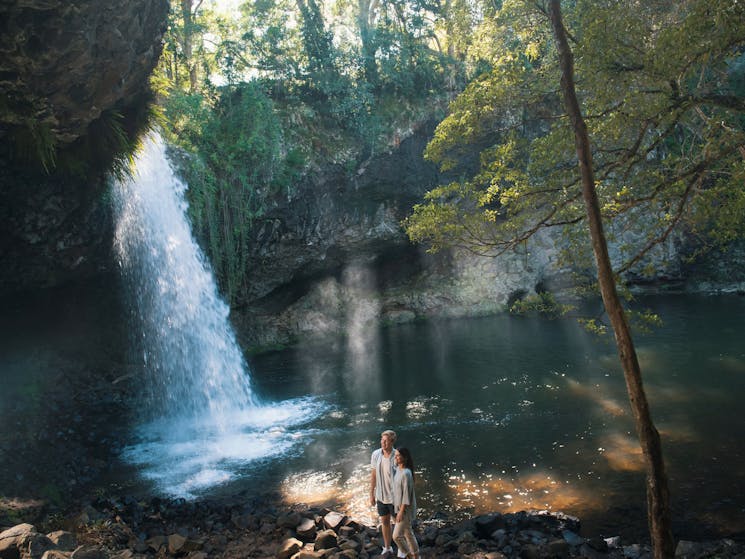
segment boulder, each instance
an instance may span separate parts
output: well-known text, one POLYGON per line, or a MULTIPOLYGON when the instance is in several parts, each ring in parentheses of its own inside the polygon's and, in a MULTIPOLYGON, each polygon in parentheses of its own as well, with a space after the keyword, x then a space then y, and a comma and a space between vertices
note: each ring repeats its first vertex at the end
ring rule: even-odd
POLYGON ((323 530, 317 534, 314 545, 314 550, 316 551, 328 549, 331 549, 337 546, 337 537, 336 533, 332 530, 323 530))
POLYGON ((579 546, 585 543, 585 539, 581 537, 573 531, 569 530, 562 530, 562 536, 567 543, 572 546, 579 546))
POLYGON ((24 546, 30 536, 36 532, 36 528, 32 524, 24 523, 10 528, 0 533, 0 559, 19 559, 20 555, 20 551, 24 546))
POLYGON ((279 550, 276 555, 277 559, 288 559, 301 550, 304 543, 295 538, 286 538, 282 543, 279 550))
POLYGON ((187 540, 187 538, 179 534, 175 533, 168 536, 168 552, 173 555, 175 555, 183 551, 183 547, 187 540))
POLYGON ((70 559, 109 559, 109 554, 103 547, 92 545, 85 545, 77 548, 72 554, 70 559))
POLYGON ((303 518, 296 528, 296 532, 299 538, 305 541, 310 541, 314 539, 316 535, 317 530, 316 525, 313 519, 309 518, 303 518))
POLYGON ((497 530, 505 526, 504 518, 499 514, 490 514, 488 515, 480 515, 474 519, 474 527, 478 536, 482 538, 489 538, 497 530))
POLYGON ((340 527, 345 519, 344 515, 335 511, 331 511, 324 516, 323 521, 323 525, 328 529, 338 532, 339 527, 340 527))
POLYGON ((59 550, 66 551, 73 551, 77 546, 77 539, 74 533, 66 531, 60 530, 47 534, 47 536, 59 550))
POLYGON ((168 541, 166 537, 162 535, 158 535, 147 539, 145 542, 149 549, 151 549, 156 552, 163 546, 167 545, 168 541))
MULTIPOLYGON (((70 559, 72 552, 70 551, 63 551, 55 549, 51 549, 46 551, 42 556, 41 559, 70 559)), ((118 558, 121 559, 130 559, 128 558, 118 558)))
POLYGON ((279 527, 284 528, 295 529, 300 522, 301 518, 300 514, 296 512, 290 512, 290 513, 278 516, 276 523, 279 527))
POLYGON ((550 556, 553 557, 562 559, 570 557, 570 552, 571 548, 569 543, 562 539, 555 539, 548 542, 547 546, 550 556))
POLYGON ((47 551, 55 548, 55 545, 53 541, 45 535, 37 533, 31 533, 28 537, 23 549, 21 551, 21 556, 30 559, 40 559, 47 551))

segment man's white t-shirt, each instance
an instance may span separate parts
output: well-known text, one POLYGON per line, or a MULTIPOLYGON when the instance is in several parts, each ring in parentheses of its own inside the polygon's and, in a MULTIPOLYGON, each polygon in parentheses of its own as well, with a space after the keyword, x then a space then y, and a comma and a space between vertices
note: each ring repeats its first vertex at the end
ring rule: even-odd
POLYGON ((377 449, 372 453, 371 460, 371 465, 376 474, 375 500, 388 504, 393 504, 393 481, 395 470, 395 449, 392 449, 389 459, 383 455, 382 449, 377 449))

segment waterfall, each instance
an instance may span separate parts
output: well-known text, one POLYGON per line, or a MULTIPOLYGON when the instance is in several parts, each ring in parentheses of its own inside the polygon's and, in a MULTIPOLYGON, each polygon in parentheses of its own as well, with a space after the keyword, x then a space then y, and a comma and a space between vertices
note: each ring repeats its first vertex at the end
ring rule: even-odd
POLYGON ((157 136, 147 138, 133 177, 120 183, 116 198, 118 214, 115 247, 130 286, 134 288, 131 295, 140 329, 138 344, 145 364, 152 372, 147 389, 146 410, 175 418, 190 420, 207 417, 224 427, 227 420, 236 412, 256 404, 251 388, 248 370, 228 320, 229 308, 219 295, 215 281, 202 252, 192 236, 186 214, 185 185, 174 176, 165 157, 165 146, 157 136))
POLYGON ((229 321, 229 308, 220 296, 208 262, 192 235, 187 216, 186 185, 175 176, 167 160, 164 142, 156 133, 147 137, 130 176, 113 184, 114 204, 117 223, 114 243, 132 312, 132 345, 147 374, 140 390, 142 395, 137 414, 145 420, 138 428, 138 442, 125 449, 124 458, 139 466, 144 476, 153 481, 166 493, 190 497, 193 492, 234 478, 241 466, 255 460, 286 451, 299 437, 286 434, 287 427, 301 425, 319 414, 319 403, 307 398, 275 404, 261 403, 252 389, 249 371, 229 321))

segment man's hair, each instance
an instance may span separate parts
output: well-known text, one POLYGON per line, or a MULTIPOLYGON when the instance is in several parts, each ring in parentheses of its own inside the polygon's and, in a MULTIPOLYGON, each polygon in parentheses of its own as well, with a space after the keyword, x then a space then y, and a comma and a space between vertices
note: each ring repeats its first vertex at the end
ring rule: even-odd
POLYGON ((395 442, 397 436, 394 430, 386 430, 381 433, 381 437, 386 436, 390 438, 395 442))

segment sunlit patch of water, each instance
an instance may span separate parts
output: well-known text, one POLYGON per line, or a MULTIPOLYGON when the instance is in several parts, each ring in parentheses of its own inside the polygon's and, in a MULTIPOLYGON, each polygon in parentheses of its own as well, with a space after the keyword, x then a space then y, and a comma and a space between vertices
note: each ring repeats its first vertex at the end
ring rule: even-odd
POLYGON ((339 495, 341 486, 341 472, 302 471, 291 475, 285 478, 280 485, 283 498, 290 503, 303 503, 311 505, 328 503, 337 499, 339 495))
POLYGON ((456 510, 465 509, 477 514, 495 511, 504 513, 524 510, 585 511, 601 510, 607 503, 601 495, 583 483, 557 479, 554 474, 544 471, 534 471, 520 474, 518 467, 498 473, 484 471, 474 478, 462 471, 451 471, 448 478, 449 499, 456 510))
POLYGON ((616 432, 607 435, 601 439, 602 445, 600 452, 610 468, 617 471, 640 472, 644 470, 644 461, 641 448, 637 438, 633 435, 629 433, 620 433, 616 432))
POLYGON ((670 442, 679 443, 694 443, 701 440, 701 435, 694 426, 680 422, 665 421, 657 424, 658 430, 662 438, 666 443, 670 442))
POLYGON ((582 383, 567 377, 566 382, 569 390, 574 394, 588 400, 596 406, 602 413, 615 417, 619 417, 626 414, 626 406, 619 400, 608 395, 613 392, 608 388, 596 383, 592 386, 582 383))
POLYGON ((436 414, 439 410, 439 398, 431 396, 418 396, 406 402, 406 415, 409 420, 419 421, 436 414))

